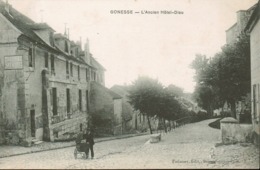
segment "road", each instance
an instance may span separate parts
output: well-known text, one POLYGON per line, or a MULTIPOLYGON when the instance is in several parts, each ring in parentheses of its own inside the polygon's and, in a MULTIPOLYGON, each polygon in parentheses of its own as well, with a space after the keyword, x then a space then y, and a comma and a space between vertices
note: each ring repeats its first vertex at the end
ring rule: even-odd
POLYGON ((94 145, 95 153, 95 159, 86 159, 88 160, 80 159, 75 160, 73 155, 74 147, 65 148, 61 149, 36 153, 11 157, 0 159, 0 168, 20 168, 35 168, 48 168, 71 169, 82 168, 86 169, 103 168, 172 168, 259 168, 259 152, 254 145, 241 146, 240 144, 215 147, 215 143, 220 143, 220 130, 214 129, 209 127, 208 124, 214 120, 207 120, 200 122, 186 125, 162 136, 162 142, 152 144, 148 143, 149 135, 135 137, 124 139, 115 140, 97 143, 94 145))

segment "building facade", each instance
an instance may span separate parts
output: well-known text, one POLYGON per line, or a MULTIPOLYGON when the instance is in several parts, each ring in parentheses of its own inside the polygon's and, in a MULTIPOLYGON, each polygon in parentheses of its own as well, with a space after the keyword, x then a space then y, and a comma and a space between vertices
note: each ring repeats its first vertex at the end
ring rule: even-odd
POLYGON ((226 30, 226 42, 227 44, 231 44, 235 43, 238 39, 240 34, 243 33, 247 23, 255 7, 256 6, 253 6, 246 10, 241 10, 237 11, 237 22, 230 27, 230 28, 226 30))
POLYGON ((251 111, 252 119, 254 134, 254 142, 259 144, 260 130, 260 125, 259 121, 260 117, 260 1, 259 1, 249 21, 245 30, 250 34, 250 42, 251 62, 251 99, 252 107, 251 111))
POLYGON ((104 86, 105 82, 104 74, 105 68, 95 60, 89 50, 89 42, 87 41, 83 50, 81 42, 74 42, 70 40, 66 34, 55 34, 55 31, 45 23, 36 23, 13 8, 7 3, 0 1, 0 120, 0 143, 7 143, 29 145, 33 139, 51 141, 62 140, 72 138, 79 130, 80 123, 86 128, 88 120, 88 114, 90 110, 90 82, 94 81, 104 86))

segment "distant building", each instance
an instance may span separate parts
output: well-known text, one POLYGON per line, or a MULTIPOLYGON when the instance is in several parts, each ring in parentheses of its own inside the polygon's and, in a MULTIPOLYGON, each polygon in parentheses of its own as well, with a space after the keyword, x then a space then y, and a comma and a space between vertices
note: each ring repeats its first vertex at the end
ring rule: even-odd
POLYGON ((250 40, 251 60, 251 94, 252 108, 251 110, 252 120, 254 131, 254 138, 256 143, 257 141, 259 145, 260 129, 260 122, 259 124, 260 118, 260 1, 258 1, 258 3, 245 29, 250 35, 250 40))
POLYGON ((90 83, 90 113, 92 120, 92 125, 95 130, 95 134, 98 136, 105 136, 118 135, 122 134, 122 123, 121 125, 122 119, 122 97, 114 92, 98 83, 94 81, 90 83))
MULTIPOLYGON (((147 117, 139 112, 140 111, 135 111, 128 101, 129 101, 128 96, 129 95, 128 88, 127 86, 115 85, 110 89, 113 91, 121 96, 122 96, 122 112, 121 119, 122 133, 128 133, 138 131, 148 131, 149 127, 148 126, 147 117)), ((158 124, 158 120, 154 117, 152 117, 150 121, 152 129, 155 130, 157 129, 158 124)))
MULTIPOLYGON (((61 140, 71 138, 79 131, 80 123, 84 128, 88 126, 89 116, 90 112, 95 108, 92 101, 94 91, 91 91, 91 87, 95 86, 95 82, 104 90, 105 80, 104 71, 104 67, 95 60, 89 50, 89 42, 87 41, 83 50, 81 42, 74 42, 69 39, 67 34, 55 34, 55 31, 45 23, 36 23, 7 4, 0 0, 0 143, 10 143, 15 144, 30 145, 32 140, 41 140, 50 141, 61 140)), ((118 109, 116 104, 115 107, 112 99, 113 111, 118 109)))

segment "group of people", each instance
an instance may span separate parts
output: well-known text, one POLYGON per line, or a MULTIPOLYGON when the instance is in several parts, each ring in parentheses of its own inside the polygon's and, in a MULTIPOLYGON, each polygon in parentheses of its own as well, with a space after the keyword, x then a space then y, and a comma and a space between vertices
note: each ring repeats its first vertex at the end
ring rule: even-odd
POLYGON ((83 132, 82 128, 82 124, 80 124, 80 131, 77 136, 76 141, 76 145, 77 145, 81 144, 82 140, 86 139, 85 140, 87 145, 88 146, 85 151, 86 156, 88 159, 89 151, 91 152, 91 159, 95 158, 94 157, 94 152, 93 145, 95 144, 94 141, 93 137, 93 133, 91 129, 92 128, 87 128, 86 131, 83 132))

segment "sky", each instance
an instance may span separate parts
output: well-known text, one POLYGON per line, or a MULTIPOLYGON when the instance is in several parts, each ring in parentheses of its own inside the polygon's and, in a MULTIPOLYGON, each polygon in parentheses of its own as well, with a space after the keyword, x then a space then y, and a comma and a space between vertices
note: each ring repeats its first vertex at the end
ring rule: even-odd
POLYGON ((152 78, 157 79, 165 86, 172 84, 183 88, 185 92, 193 92, 195 84, 193 77, 196 72, 190 68, 190 64, 194 59, 196 54, 204 54, 208 57, 213 57, 215 53, 219 52, 221 48, 226 42, 225 31, 233 25, 236 21, 236 12, 239 10, 245 10, 257 3, 257 0, 153 0, 9 0, 8 2, 15 8, 36 22, 45 22, 53 28, 58 33, 64 33, 65 27, 65 22, 70 31, 70 40, 79 41, 81 37, 83 44, 88 37, 90 44, 90 50, 94 57, 106 68, 105 79, 105 85, 109 88, 116 84, 121 85, 129 85, 140 76, 148 76, 152 78), (111 10, 132 10, 134 14, 111 14, 111 10), (177 11, 183 14, 160 14, 163 10, 173 11, 177 11), (147 11, 159 11, 159 14, 143 14, 141 13, 147 11))

